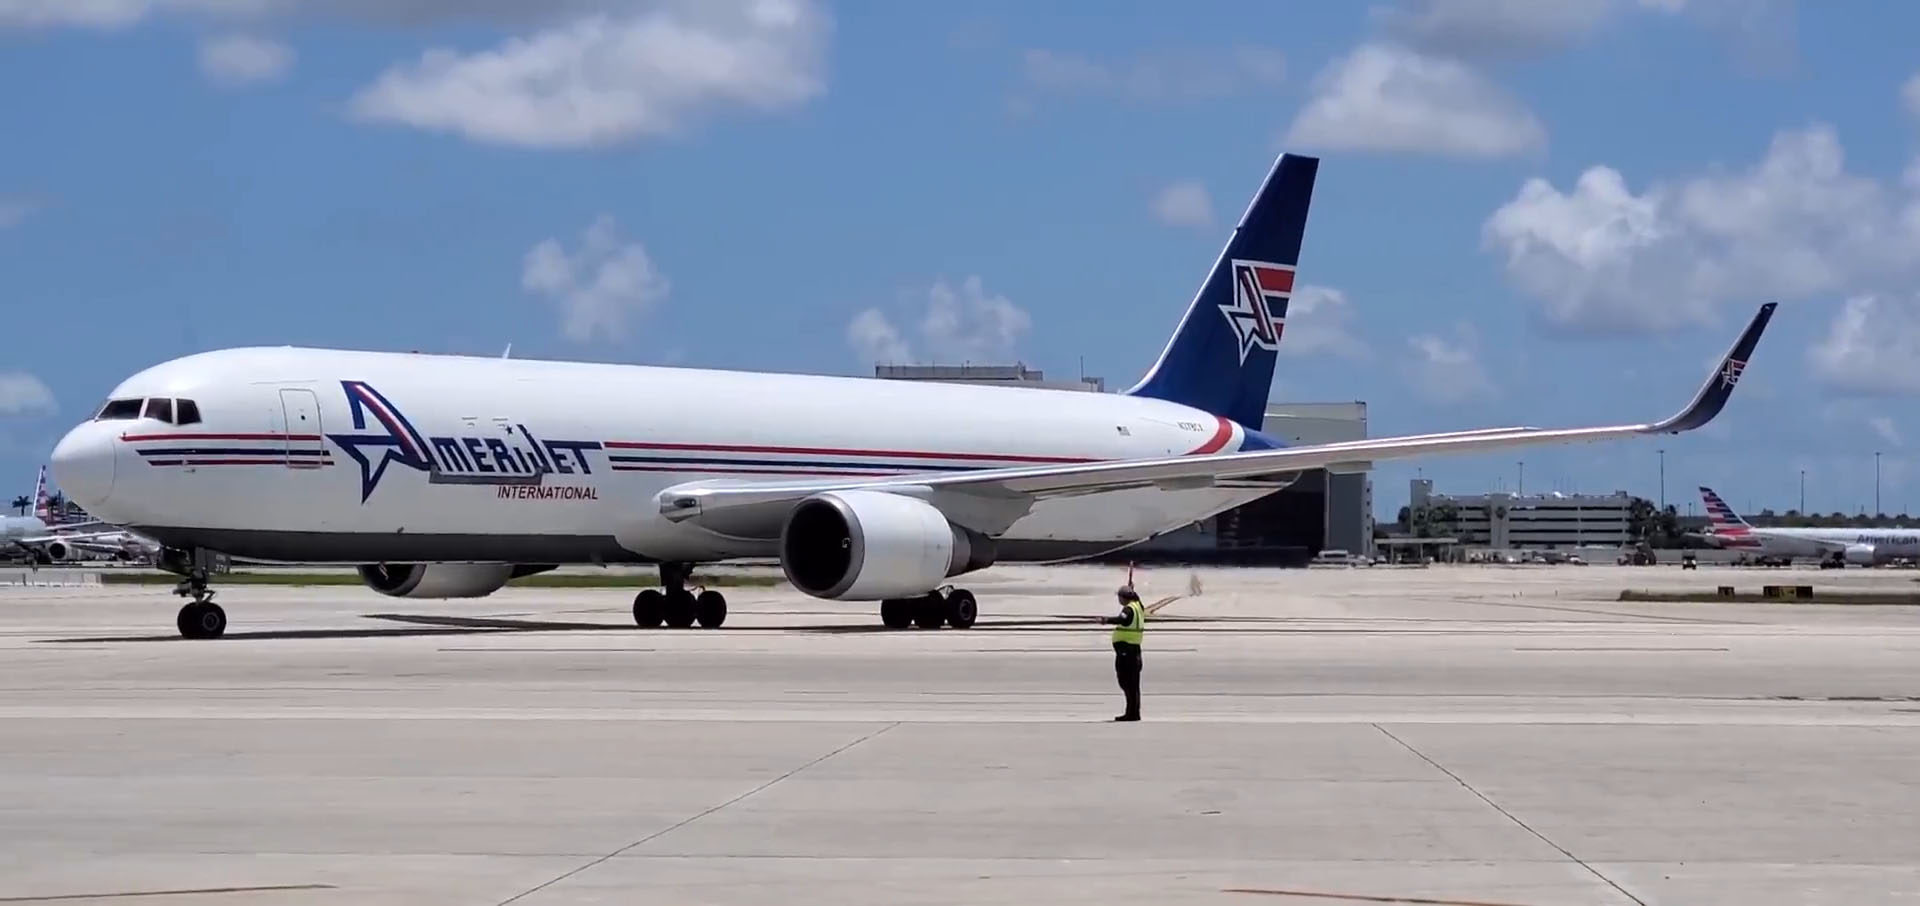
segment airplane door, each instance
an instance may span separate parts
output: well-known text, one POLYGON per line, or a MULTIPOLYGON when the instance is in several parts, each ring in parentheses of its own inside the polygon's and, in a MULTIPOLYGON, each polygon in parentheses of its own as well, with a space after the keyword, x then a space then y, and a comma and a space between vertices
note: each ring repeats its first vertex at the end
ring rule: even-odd
POLYGON ((325 457, 325 449, 317 397, 313 391, 304 389, 281 389, 280 394, 284 418, 285 461, 288 468, 313 469, 320 467, 325 457))

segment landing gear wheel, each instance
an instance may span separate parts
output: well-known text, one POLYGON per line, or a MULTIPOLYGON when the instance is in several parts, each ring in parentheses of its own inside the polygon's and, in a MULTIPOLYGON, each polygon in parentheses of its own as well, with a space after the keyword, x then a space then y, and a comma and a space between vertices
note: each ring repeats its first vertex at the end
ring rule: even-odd
POLYGON ((208 601, 195 601, 182 606, 177 616, 176 625, 181 635, 186 638, 197 639, 217 638, 223 635, 227 624, 227 618, 222 608, 208 601))
POLYGON ((636 594, 633 605, 633 615, 636 625, 642 628, 655 628, 661 625, 665 617, 666 605, 665 597, 658 589, 645 589, 636 594))
POLYGON ((664 619, 667 626, 678 629, 688 628, 695 623, 697 608, 693 594, 683 588, 666 591, 664 619))
POLYGON ((727 613, 727 603, 725 597, 719 592, 711 590, 703 590, 694 600, 696 620, 703 628, 718 628, 724 623, 727 613))
POLYGON ((946 619, 946 605, 940 594, 936 591, 914 600, 913 620, 916 625, 924 629, 939 629, 946 619))
POLYGON ((977 617, 977 601, 972 593, 964 589, 955 589, 947 595, 945 600, 946 610, 946 622, 954 629, 967 629, 973 625, 977 617))
POLYGON ((881 602, 880 612, 883 625, 891 629, 904 629, 913 624, 916 602, 912 600, 888 599, 881 602))

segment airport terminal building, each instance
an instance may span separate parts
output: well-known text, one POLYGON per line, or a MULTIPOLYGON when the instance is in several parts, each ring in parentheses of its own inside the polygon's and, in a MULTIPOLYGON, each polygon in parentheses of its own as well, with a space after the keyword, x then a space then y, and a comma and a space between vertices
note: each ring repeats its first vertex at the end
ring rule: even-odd
MULTIPOLYGON (((1332 475, 1323 470, 1310 470, 1285 489, 1187 528, 1162 535, 1117 553, 1112 559, 1220 562, 1260 565, 1303 565, 1321 550, 1337 549, 1370 557, 1373 552, 1372 487, 1367 473, 1332 475)), ((1269 403, 1261 430, 1290 444, 1317 444, 1364 439, 1367 435, 1365 402, 1269 403)), ((1106 393, 1104 379, 1086 376, 1070 381, 1048 381, 1041 371, 1018 365, 877 365, 875 378, 994 384, 1106 393)))
POLYGON ((1569 494, 1521 495, 1502 493, 1457 496, 1433 493, 1430 479, 1415 479, 1410 482, 1409 508, 1450 509, 1452 513, 1450 532, 1466 545, 1497 550, 1536 549, 1565 549, 1583 546, 1625 546, 1631 539, 1632 496, 1621 490, 1610 494, 1569 494))

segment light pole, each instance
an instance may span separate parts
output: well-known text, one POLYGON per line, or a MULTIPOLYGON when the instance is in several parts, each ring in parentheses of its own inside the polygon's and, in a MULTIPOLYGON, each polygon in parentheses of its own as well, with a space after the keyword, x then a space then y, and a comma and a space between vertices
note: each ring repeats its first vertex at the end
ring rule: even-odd
POLYGON ((1881 512, 1880 485, 1880 463, 1881 451, 1874 451, 1875 465, 1875 500, 1874 515, 1877 519, 1881 512))
POLYGON ((1516 496, 1524 496, 1524 461, 1517 461, 1518 471, 1516 491, 1516 496))
POLYGON ((1666 505, 1664 489, 1664 448, 1657 449, 1659 456, 1659 493, 1661 510, 1664 511, 1666 505))
POLYGON ((1805 480, 1806 470, 1802 468, 1799 472, 1800 483, 1799 496, 1799 505, 1798 512, 1802 517, 1806 517, 1805 498, 1805 480))

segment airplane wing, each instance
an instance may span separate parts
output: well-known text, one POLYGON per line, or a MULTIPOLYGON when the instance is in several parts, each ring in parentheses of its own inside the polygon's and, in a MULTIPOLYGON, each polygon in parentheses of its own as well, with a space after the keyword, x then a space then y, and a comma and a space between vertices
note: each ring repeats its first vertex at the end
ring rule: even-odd
POLYGON ((1558 429, 1514 427, 1383 438, 1257 451, 887 476, 883 478, 805 481, 717 479, 689 482, 665 489, 656 498, 665 519, 691 522, 724 534, 755 537, 778 531, 778 522, 792 505, 809 496, 827 491, 874 490, 925 498, 957 523, 991 535, 1003 531, 1038 499, 1158 486, 1169 489, 1207 487, 1218 481, 1310 469, 1363 469, 1376 461, 1436 454, 1461 454, 1528 446, 1602 441, 1690 431, 1709 423, 1724 407, 1777 305, 1765 303, 1687 406, 1667 419, 1650 423, 1558 429))
POLYGON ((14 543, 22 546, 33 547, 43 546, 56 541, 83 547, 107 544, 101 539, 126 537, 128 533, 124 528, 110 531, 66 533, 55 533, 38 536, 9 539, 14 543))

